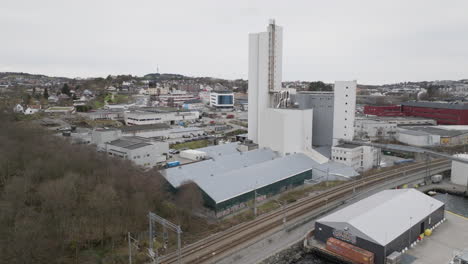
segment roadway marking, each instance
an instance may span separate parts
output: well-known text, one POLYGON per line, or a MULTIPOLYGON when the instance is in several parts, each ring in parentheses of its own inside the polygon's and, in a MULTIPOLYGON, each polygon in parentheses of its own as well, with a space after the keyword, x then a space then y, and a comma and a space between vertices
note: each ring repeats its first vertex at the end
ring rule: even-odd
POLYGON ((453 215, 457 216, 466 220, 468 220, 468 217, 466 217, 462 215, 455 213, 447 210, 445 211, 453 215))

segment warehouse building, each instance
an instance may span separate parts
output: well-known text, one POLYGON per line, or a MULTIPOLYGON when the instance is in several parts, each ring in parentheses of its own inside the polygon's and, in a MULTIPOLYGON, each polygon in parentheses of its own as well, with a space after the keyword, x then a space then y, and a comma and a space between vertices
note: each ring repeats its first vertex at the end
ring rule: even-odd
POLYGON ((464 144, 468 144, 468 126, 411 126, 409 127, 401 127, 397 128, 397 141, 410 145, 419 146, 436 146, 440 145, 451 146, 464 144))
POLYGON ((349 178, 358 175, 354 170, 341 164, 333 163, 319 164, 304 154, 299 153, 283 156, 267 147, 243 152, 238 150, 239 143, 230 143, 222 145, 198 149, 196 150, 205 153, 205 160, 163 170, 162 174, 174 190, 186 182, 193 181, 203 193, 206 206, 214 211, 217 217, 221 217, 246 207, 248 202, 254 199, 256 193, 257 201, 263 200, 268 197, 302 184, 306 181, 311 180, 319 181, 349 178))
POLYGON ((166 155, 169 149, 169 145, 167 142, 155 141, 146 138, 138 137, 122 137, 105 144, 104 151, 110 156, 117 157, 130 160, 137 165, 141 166, 145 168, 150 168, 166 160, 166 155))
POLYGON ((320 241, 325 242, 330 238, 334 238, 373 253, 376 264, 381 264, 385 263, 385 258, 395 252, 400 252, 404 249, 409 247, 427 229, 434 227, 434 225, 444 219, 444 209, 445 207, 443 203, 414 189, 400 189, 396 190, 385 190, 371 196, 324 217, 316 221, 315 226, 315 238, 320 241))
POLYGON ((126 125, 149 125, 153 124, 166 123, 172 125, 176 124, 180 122, 193 121, 199 119, 199 111, 184 111, 186 110, 178 111, 168 111, 157 109, 146 109, 144 110, 136 110, 124 113, 124 120, 126 125))
POLYGON ((433 102, 421 101, 414 101, 412 102, 404 102, 400 105, 382 106, 370 106, 366 105, 364 108, 364 114, 382 116, 411 116, 427 118, 437 120, 438 124, 451 125, 468 125, 468 104, 464 103, 433 102))

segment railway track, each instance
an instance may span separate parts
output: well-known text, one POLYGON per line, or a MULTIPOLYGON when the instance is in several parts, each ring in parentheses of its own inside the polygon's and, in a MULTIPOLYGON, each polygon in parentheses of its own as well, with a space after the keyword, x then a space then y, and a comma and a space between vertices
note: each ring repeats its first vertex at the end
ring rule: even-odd
MULTIPOLYGON (((181 254, 182 263, 192 263, 190 264, 204 263, 216 256, 237 246, 242 245, 248 241, 254 240, 259 236, 283 225, 283 219, 284 211, 279 209, 260 216, 253 220, 235 226, 227 230, 212 235, 204 239, 184 247, 181 254)), ((422 162, 409 165, 404 167, 382 172, 357 180, 348 182, 332 188, 322 193, 301 199, 284 207, 288 221, 292 221, 312 211, 356 192, 363 189, 367 189, 380 183, 391 180, 404 177, 419 172, 423 172, 426 168, 426 162, 422 162)), ((448 166, 450 162, 446 160, 438 159, 432 161, 429 165, 429 169, 436 169, 448 166)), ((172 253, 160 259, 160 263, 167 264, 177 263, 177 254, 172 253)))

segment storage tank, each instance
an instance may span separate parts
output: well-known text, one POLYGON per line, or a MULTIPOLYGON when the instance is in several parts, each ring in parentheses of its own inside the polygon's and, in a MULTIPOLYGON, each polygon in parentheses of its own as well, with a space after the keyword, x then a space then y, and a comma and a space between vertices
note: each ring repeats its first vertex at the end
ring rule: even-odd
POLYGON ((330 237, 327 241, 326 245, 326 249, 343 257, 350 260, 354 263, 359 264, 374 264, 374 253, 368 251, 350 244, 340 240, 330 237))
MULTIPOLYGON (((468 168, 468 164, 456 161, 452 161, 451 180, 452 183, 460 185, 467 186, 468 180, 468 172, 467 174, 468 168)), ((465 154, 457 154, 453 156, 455 157, 465 159, 468 161, 468 153, 463 153, 465 154)))

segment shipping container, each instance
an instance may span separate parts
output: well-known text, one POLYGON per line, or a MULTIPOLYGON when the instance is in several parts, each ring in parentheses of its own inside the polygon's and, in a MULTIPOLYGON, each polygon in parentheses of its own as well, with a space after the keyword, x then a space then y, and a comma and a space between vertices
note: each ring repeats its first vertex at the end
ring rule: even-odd
POLYGON ((337 239, 332 237, 327 240, 326 249, 343 257, 352 261, 357 264, 374 264, 374 253, 368 251, 353 245, 337 239))
POLYGON ((166 163, 166 167, 169 168, 175 167, 180 165, 180 161, 171 161, 173 162, 168 162, 166 163))

